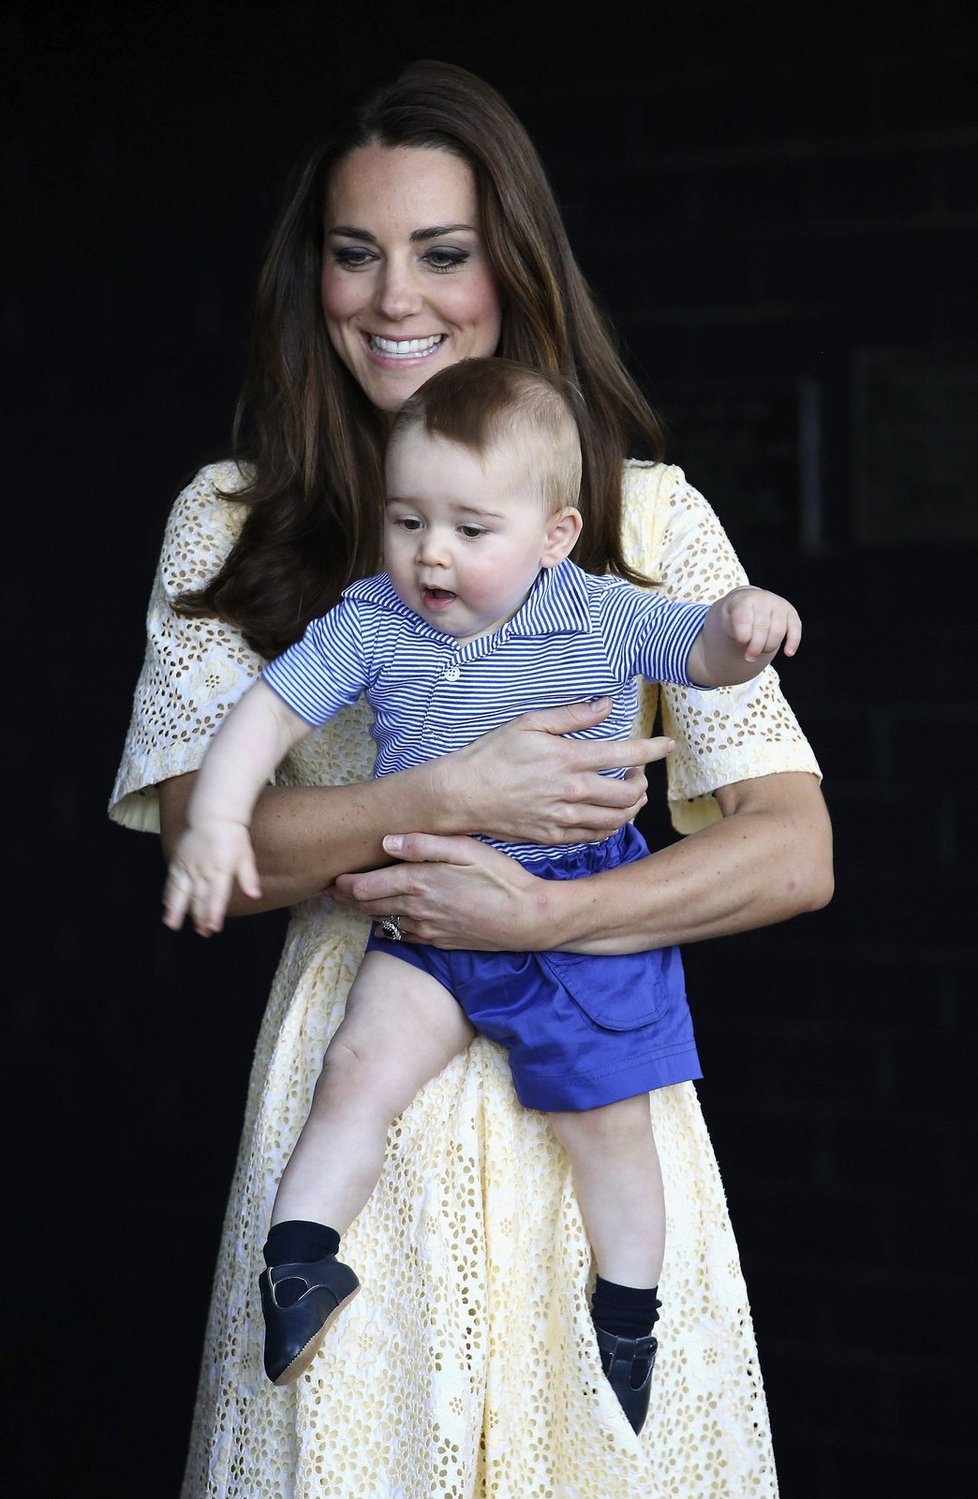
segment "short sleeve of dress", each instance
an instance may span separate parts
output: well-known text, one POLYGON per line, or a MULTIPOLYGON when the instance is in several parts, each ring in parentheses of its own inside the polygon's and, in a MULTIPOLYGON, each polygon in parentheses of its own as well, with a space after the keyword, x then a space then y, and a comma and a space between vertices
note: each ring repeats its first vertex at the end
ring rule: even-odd
POLYGON ((169 518, 148 608, 146 657, 135 690, 132 714, 121 762, 109 804, 109 817, 126 826, 147 831, 159 831, 157 782, 198 769, 210 739, 222 719, 255 678, 264 663, 233 627, 214 619, 189 619, 175 613, 172 602, 183 593, 204 586, 218 571, 235 540, 244 517, 245 507, 221 496, 242 487, 244 477, 234 462, 207 465, 177 497, 169 518))
MULTIPOLYGON (((646 693, 643 704, 646 724, 654 717, 657 697, 661 698, 662 730, 677 742, 667 763, 670 815, 678 832, 689 833, 721 816, 713 793, 718 787, 774 773, 800 771, 820 775, 818 763, 781 689, 777 673, 770 667, 747 684, 707 691, 663 685, 646 693)), ((709 603, 749 581, 715 512, 686 479, 681 469, 673 465, 629 463, 625 471, 623 532, 628 558, 669 598, 709 603)))

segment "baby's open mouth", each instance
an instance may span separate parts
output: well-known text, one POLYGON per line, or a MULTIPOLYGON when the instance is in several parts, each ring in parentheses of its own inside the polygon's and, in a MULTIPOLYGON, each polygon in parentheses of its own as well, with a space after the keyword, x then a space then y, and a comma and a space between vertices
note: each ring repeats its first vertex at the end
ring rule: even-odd
POLYGON ((430 587, 423 588, 423 597, 426 604, 435 604, 451 602, 458 596, 454 593, 445 589, 430 587))

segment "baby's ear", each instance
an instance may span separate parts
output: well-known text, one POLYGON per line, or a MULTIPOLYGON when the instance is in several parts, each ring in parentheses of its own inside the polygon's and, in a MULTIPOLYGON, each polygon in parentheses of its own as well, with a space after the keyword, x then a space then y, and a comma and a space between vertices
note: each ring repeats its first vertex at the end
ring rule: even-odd
POLYGON ((583 521, 580 511, 574 507, 564 507, 549 518, 546 529, 544 546, 540 566, 551 567, 556 565, 567 557, 573 549, 581 532, 583 521))

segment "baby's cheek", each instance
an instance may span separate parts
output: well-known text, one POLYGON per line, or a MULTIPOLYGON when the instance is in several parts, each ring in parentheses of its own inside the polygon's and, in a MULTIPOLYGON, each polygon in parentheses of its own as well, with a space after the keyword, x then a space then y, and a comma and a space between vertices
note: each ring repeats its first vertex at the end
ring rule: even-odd
POLYGON ((465 580, 466 591, 474 604, 490 602, 504 589, 504 584, 490 573, 482 570, 465 580))

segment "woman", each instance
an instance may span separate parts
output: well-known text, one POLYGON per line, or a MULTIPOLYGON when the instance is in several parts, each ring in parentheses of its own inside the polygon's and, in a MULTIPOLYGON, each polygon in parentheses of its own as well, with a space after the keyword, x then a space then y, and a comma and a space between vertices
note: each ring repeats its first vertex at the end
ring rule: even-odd
MULTIPOLYGON (((566 1164, 543 1119, 515 1104, 504 1055, 481 1039, 445 1069, 392 1129, 382 1182, 344 1241, 369 1285, 298 1385, 278 1392, 263 1377, 257 1271, 272 1196, 367 936, 363 915, 397 916, 405 936, 454 947, 628 951, 745 930, 825 903, 831 886, 829 832, 811 755, 769 671, 753 689, 728 691, 720 718, 680 691, 663 703, 676 823, 694 835, 634 867, 543 892, 526 872, 464 834, 480 831, 542 840, 602 835, 639 809, 644 783, 597 776, 607 763, 594 745, 558 736, 594 722, 596 709, 564 709, 518 721, 462 754, 396 777, 369 781, 370 746, 362 713, 352 710, 303 743, 259 803, 252 829, 268 906, 295 907, 256 1053, 241 1149, 215 1288, 185 1496, 493 1496, 772 1495, 776 1483, 746 1298, 718 1177, 692 1085, 661 1091, 653 1104, 670 1217, 662 1326, 671 1355, 656 1371, 649 1422, 636 1438, 601 1375, 588 1314, 589 1255, 566 1164)), ((150 611, 150 644, 112 809, 120 822, 161 829, 167 853, 180 830, 193 775, 214 727, 267 657, 291 642, 347 581, 377 567, 384 418, 445 362, 496 352, 568 374, 588 401, 582 566, 655 577, 670 594, 713 598, 744 578, 712 513, 672 467, 623 463, 628 440, 658 444, 654 419, 618 361, 572 258, 552 195, 526 135, 494 91, 455 67, 424 62, 348 108, 297 179, 260 280, 254 353, 244 408, 252 424, 246 468, 218 464, 200 473, 174 506, 150 611)), ((635 740, 615 763, 639 766, 663 753, 663 741, 635 740)))

